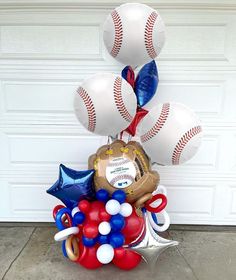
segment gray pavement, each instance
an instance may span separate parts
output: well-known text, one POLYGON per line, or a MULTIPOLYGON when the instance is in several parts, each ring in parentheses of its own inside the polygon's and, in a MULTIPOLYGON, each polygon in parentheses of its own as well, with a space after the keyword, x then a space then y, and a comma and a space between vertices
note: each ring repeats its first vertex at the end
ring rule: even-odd
POLYGON ((33 280, 38 279, 42 280, 47 279, 65 279, 88 280, 93 279, 102 280, 131 279, 186 280, 236 280, 236 228, 231 228, 228 230, 219 230, 219 228, 197 227, 182 227, 175 226, 169 233, 169 237, 180 242, 179 246, 175 248, 171 248, 166 251, 159 257, 154 271, 150 271, 150 269, 144 262, 134 270, 128 272, 120 270, 111 265, 107 265, 98 270, 87 270, 65 259, 62 254, 60 243, 56 243, 53 239, 56 230, 53 226, 27 225, 18 226, 0 224, 0 279, 10 280, 27 279, 33 280))

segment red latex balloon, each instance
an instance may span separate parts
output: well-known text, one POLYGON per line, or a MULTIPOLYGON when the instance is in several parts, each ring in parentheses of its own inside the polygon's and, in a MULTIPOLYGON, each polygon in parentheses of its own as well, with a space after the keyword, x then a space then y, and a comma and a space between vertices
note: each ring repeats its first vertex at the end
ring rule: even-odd
POLYGON ((111 215, 106 212, 105 207, 104 208, 100 210, 99 217, 101 221, 107 221, 108 223, 109 219, 110 221, 111 215))
POLYGON ((79 208, 81 212, 86 213, 90 210, 90 202, 86 200, 81 200, 78 204, 78 208, 79 208))
POLYGON ((140 236, 143 230, 144 225, 144 221, 142 217, 140 217, 137 215, 135 210, 133 210, 132 214, 128 217, 125 220, 125 226, 122 231, 125 237, 125 244, 128 244, 132 242, 140 236))
POLYGON ((114 251, 114 256, 116 259, 120 259, 124 257, 125 255, 125 249, 122 247, 118 247, 120 248, 115 248, 114 251))
POLYGON ((167 203, 167 199, 165 195, 160 193, 159 193, 155 195, 149 200, 145 203, 145 208, 149 211, 154 213, 158 213, 160 212, 166 207, 167 203), (151 205, 154 201, 158 201, 156 200, 161 200, 161 203, 156 207, 152 207, 151 205))
POLYGON ((101 220, 99 216, 100 211, 104 209, 105 209, 104 203, 100 201, 95 201, 90 204, 90 211, 87 213, 86 218, 87 219, 90 221, 93 221, 99 223, 101 220))
POLYGON ((98 226, 96 222, 89 221, 91 222, 87 222, 84 226, 83 229, 83 233, 86 238, 88 238, 93 239, 97 237, 98 233, 98 226))
POLYGON ((96 269, 102 266, 102 265, 98 260, 96 254, 97 250, 99 246, 100 245, 96 245, 92 247, 86 247, 82 245, 82 242, 79 243, 81 243, 80 245, 81 253, 79 258, 77 262, 78 263, 84 267, 88 269, 96 269))
POLYGON ((113 259, 113 263, 118 267, 121 269, 126 270, 130 270, 136 267, 141 261, 142 257, 137 253, 133 251, 127 249, 123 249, 124 251, 124 256, 120 258, 118 253, 118 257, 115 253, 115 255, 113 259))
POLYGON ((64 208, 66 207, 62 205, 58 205, 54 207, 53 211, 53 215, 54 221, 56 219, 56 215, 59 210, 63 208, 64 208))

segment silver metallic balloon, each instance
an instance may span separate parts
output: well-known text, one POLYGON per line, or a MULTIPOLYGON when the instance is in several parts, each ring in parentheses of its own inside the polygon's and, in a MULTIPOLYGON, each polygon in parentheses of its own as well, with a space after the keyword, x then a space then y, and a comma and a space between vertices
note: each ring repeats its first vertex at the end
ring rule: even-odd
POLYGON ((130 249, 140 254, 146 263, 153 267, 155 265, 158 258, 160 254, 168 248, 173 246, 177 246, 179 242, 170 240, 161 237, 154 231, 151 225, 147 216, 147 215, 146 211, 143 215, 143 216, 145 220, 146 231, 143 239, 138 244, 136 243, 130 244, 129 250, 130 249))

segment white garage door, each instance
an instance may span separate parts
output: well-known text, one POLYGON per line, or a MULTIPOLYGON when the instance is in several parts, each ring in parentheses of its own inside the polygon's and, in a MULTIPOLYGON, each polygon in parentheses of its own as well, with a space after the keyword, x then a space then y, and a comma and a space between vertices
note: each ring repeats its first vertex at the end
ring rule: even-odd
MULTIPOLYGON (((117 64, 105 53, 102 41, 102 24, 107 14, 115 5, 114 1, 88 1, 75 0, 69 1, 7 1, 0 2, 0 77, 1 81, 0 96, 0 221, 51 221, 51 210, 57 201, 44 192, 57 178, 58 166, 61 162, 73 168, 85 169, 88 156, 95 151, 104 139, 89 134, 78 124, 73 113, 72 103, 74 91, 81 81, 95 72, 106 71, 119 72, 123 67, 117 64)), ((177 1, 160 1, 158 6, 154 1, 148 1, 154 8, 158 8, 167 26, 167 42, 158 62, 160 83, 155 102, 174 101, 182 102, 191 107, 198 113, 204 124, 205 135, 201 149, 194 159, 185 166, 159 168, 162 184, 167 185, 169 197, 169 210, 173 223, 206 224, 236 224, 236 2, 231 0, 223 1, 177 1)))

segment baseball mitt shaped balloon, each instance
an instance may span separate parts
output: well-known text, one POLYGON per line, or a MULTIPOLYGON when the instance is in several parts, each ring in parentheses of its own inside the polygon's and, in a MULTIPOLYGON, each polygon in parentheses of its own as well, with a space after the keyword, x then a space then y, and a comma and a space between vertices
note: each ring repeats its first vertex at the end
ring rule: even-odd
POLYGON ((136 112, 137 102, 135 94, 132 88, 128 82, 119 76, 111 73, 101 73, 95 75, 84 81, 78 89, 75 95, 74 105, 77 118, 85 128, 91 132, 104 136, 109 135, 113 136, 128 127, 134 118, 136 112))
POLYGON ((156 58, 159 54, 165 42, 165 26, 158 12, 146 5, 137 3, 128 3, 120 6, 113 10, 104 23, 104 34, 103 32, 104 43, 108 51, 115 59, 124 64, 134 67, 144 64, 156 58))
POLYGON ((149 159, 139 143, 132 141, 126 143, 120 140, 118 140, 109 145, 105 145, 99 148, 97 152, 89 158, 89 168, 96 169, 94 180, 96 190, 105 189, 112 193, 118 189, 121 189, 127 193, 127 201, 131 203, 135 203, 135 207, 139 207, 152 197, 152 193, 156 188, 159 182, 159 176, 157 172, 151 170, 149 159))
POLYGON ((179 103, 164 103, 152 108, 152 109, 144 118, 141 124, 141 141, 145 150, 151 157, 152 162, 155 162, 162 165, 176 165, 181 164, 191 159, 196 153, 201 143, 202 133, 202 129, 200 121, 196 114, 190 109, 184 105, 179 103))

